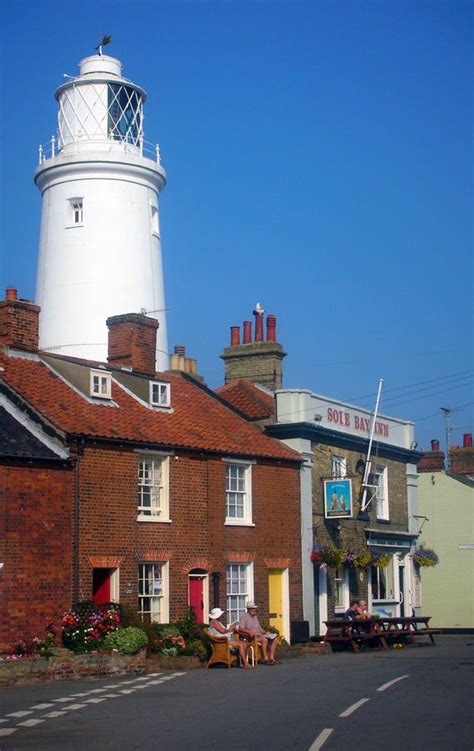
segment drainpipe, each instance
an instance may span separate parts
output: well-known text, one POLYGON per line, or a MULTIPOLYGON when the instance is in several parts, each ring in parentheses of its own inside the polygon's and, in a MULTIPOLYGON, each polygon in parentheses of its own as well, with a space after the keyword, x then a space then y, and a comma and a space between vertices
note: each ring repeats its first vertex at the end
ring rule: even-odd
POLYGON ((221 576, 219 572, 212 572, 213 594, 213 607, 220 607, 220 594, 219 590, 220 576, 221 576))
POLYGON ((83 452, 83 440, 82 446, 76 445, 74 450, 76 455, 74 494, 73 524, 74 555, 73 560, 73 604, 79 601, 79 533, 80 511, 80 457, 83 452))

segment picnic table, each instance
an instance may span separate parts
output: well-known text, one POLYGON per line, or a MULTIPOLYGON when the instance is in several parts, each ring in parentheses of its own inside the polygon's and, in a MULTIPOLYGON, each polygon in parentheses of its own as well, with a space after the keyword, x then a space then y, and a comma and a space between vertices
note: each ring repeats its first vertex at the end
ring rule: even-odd
POLYGON ((416 643, 417 637, 422 636, 428 636, 434 645, 434 635, 441 633, 440 629, 430 628, 429 623, 431 616, 415 616, 413 617, 384 617, 348 620, 338 619, 331 619, 324 622, 327 628, 324 641, 331 644, 331 647, 351 648, 353 652, 358 652, 361 647, 366 646, 372 648, 388 649, 389 644, 416 643))

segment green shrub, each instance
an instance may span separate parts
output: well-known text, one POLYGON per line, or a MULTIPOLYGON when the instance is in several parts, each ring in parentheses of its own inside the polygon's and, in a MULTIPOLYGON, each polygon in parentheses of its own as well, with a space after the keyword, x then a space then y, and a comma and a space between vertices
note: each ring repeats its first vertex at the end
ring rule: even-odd
POLYGON ((148 644, 148 636, 142 629, 131 626, 120 630, 108 633, 104 640, 104 645, 106 649, 115 650, 122 654, 133 655, 148 644))

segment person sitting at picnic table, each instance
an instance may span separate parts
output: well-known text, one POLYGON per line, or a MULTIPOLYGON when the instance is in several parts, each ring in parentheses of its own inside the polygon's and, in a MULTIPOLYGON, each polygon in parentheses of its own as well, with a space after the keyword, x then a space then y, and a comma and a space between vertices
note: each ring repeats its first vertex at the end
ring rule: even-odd
POLYGON ((247 602, 246 606, 247 612, 241 616, 239 623, 239 632, 252 638, 256 637, 262 651, 264 662, 267 665, 274 665, 278 663, 275 658, 275 654, 277 646, 277 638, 278 634, 265 631, 260 624, 257 614, 257 610, 258 606, 253 602, 247 602))
POLYGON ((372 615, 367 609, 367 602, 364 600, 359 600, 358 604, 355 609, 359 612, 359 617, 361 618, 368 619, 372 617, 372 615))
POLYGON ((360 611, 360 601, 355 599, 350 601, 350 607, 345 611, 344 616, 344 620, 348 621, 358 619, 362 617, 360 611))
POLYGON ((244 641, 239 640, 235 634, 235 630, 237 623, 232 624, 227 628, 221 623, 220 619, 225 612, 217 606, 209 612, 209 625, 208 630, 211 635, 219 637, 224 637, 228 639, 230 647, 237 651, 241 657, 242 663, 245 669, 253 669, 254 666, 249 664, 247 654, 247 646, 244 641))

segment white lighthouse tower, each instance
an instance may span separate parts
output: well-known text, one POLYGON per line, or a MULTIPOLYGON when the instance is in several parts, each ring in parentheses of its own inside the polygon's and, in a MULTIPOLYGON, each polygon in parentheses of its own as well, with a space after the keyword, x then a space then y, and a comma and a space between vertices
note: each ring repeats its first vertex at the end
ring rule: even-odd
POLYGON ((81 60, 79 76, 68 79, 54 92, 59 105, 57 138, 53 137, 47 149, 40 147, 39 164, 35 172, 35 182, 42 194, 42 208, 36 302, 41 306, 40 325, 40 349, 97 360, 105 360, 107 356, 107 318, 113 315, 144 312, 159 320, 156 366, 159 371, 169 368, 159 220, 159 193, 166 183, 166 173, 161 165, 158 146, 149 147, 143 136, 143 110, 146 94, 143 89, 123 77, 121 61, 99 53, 81 60))

